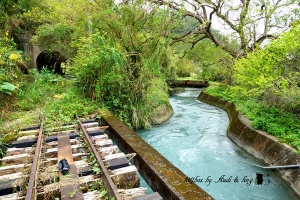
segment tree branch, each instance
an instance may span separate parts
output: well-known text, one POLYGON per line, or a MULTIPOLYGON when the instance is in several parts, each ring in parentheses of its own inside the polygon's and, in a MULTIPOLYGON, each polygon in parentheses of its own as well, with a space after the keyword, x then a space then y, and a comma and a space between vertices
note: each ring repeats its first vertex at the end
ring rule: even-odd
POLYGON ((268 35, 264 35, 259 38, 255 41, 255 43, 260 44, 266 39, 270 38, 274 39, 279 38, 277 36, 270 34, 266 34, 268 35))
POLYGON ((254 0, 239 0, 233 5, 225 0, 185 0, 180 3, 175 3, 181 1, 173 0, 154 0, 149 1, 158 5, 170 6, 168 7, 175 11, 183 12, 183 16, 187 16, 192 17, 200 23, 195 29, 184 34, 179 37, 173 38, 175 40, 171 43, 182 41, 190 42, 187 38, 192 38, 196 35, 197 40, 193 39, 192 46, 193 46, 202 39, 209 38, 216 46, 220 46, 224 50, 234 56, 246 55, 248 51, 261 44, 265 39, 272 38, 276 38, 276 36, 269 33, 271 28, 283 26, 285 27, 288 25, 272 20, 279 19, 285 14, 281 14, 278 9, 290 5, 295 4, 295 1, 273 0, 267 4, 265 0, 258 1, 263 5, 258 5, 254 4, 254 0), (237 35, 240 42, 239 50, 233 50, 217 38, 215 34, 211 29, 211 23, 214 15, 216 16, 237 35), (261 31, 257 27, 264 27, 261 31), (193 8, 191 9, 183 6, 189 6, 193 8), (278 15, 274 16, 277 12, 278 15), (256 8, 253 6, 259 6, 256 8), (257 36, 261 34, 261 36, 257 36))

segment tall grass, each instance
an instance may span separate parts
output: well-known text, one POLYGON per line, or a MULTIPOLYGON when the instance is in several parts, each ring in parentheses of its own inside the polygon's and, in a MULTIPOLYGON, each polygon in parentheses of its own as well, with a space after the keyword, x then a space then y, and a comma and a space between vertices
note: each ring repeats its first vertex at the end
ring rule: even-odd
POLYGON ((97 109, 97 105, 93 103, 90 99, 85 97, 83 93, 77 89, 75 81, 67 79, 59 75, 54 74, 50 71, 44 70, 40 73, 35 70, 31 70, 27 78, 27 81, 20 83, 20 87, 18 92, 17 99, 11 104, 14 104, 14 110, 8 110, 9 114, 9 117, 5 119, 1 119, 3 126, 0 131, 8 134, 13 139, 12 135, 20 129, 29 125, 38 123, 41 116, 46 116, 46 123, 49 126, 59 122, 64 123, 74 120, 74 115, 86 115, 92 113, 97 109))

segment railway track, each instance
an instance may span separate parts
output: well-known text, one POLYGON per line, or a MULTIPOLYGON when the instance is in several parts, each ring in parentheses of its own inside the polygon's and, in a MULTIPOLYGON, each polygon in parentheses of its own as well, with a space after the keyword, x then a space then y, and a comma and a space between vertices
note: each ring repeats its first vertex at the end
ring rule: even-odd
POLYGON ((52 200, 65 199, 88 200, 113 199, 117 200, 124 199, 133 199, 137 200, 146 199, 162 199, 158 193, 146 194, 147 189, 140 187, 137 168, 130 163, 130 159, 136 154, 126 154, 122 153, 105 132, 106 126, 100 126, 96 120, 92 119, 81 119, 77 117, 78 124, 68 124, 58 128, 44 129, 44 119, 42 119, 40 125, 26 128, 19 132, 20 137, 11 143, 10 148, 7 149, 6 156, 1 159, 2 165, 0 168, 0 199, 10 200, 21 199, 29 200, 36 199, 47 199, 52 200))

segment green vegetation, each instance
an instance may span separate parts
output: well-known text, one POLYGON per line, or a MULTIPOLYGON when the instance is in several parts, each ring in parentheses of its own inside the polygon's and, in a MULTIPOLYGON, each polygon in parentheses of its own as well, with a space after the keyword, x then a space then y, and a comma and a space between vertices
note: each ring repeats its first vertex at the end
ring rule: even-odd
POLYGON ((25 33, 33 33, 32 42, 45 47, 50 50, 55 50, 60 52, 69 59, 67 63, 63 64, 67 73, 73 74, 78 82, 71 82, 50 73, 45 70, 40 73, 31 70, 29 75, 23 76, 24 80, 18 82, 17 88, 9 82, 3 82, 0 90, 9 93, 16 90, 12 97, 16 104, 8 103, 11 107, 3 110, 14 110, 20 113, 0 117, 3 122, 18 118, 25 111, 38 110, 39 114, 46 114, 48 122, 53 123, 57 121, 69 121, 75 113, 80 114, 88 113, 97 108, 106 107, 113 111, 120 119, 135 128, 150 127, 154 108, 161 104, 169 104, 167 88, 164 78, 164 71, 161 67, 166 61, 165 46, 168 42, 167 38, 161 37, 162 33, 170 32, 173 18, 168 13, 169 11, 154 10, 146 15, 146 10, 138 3, 133 5, 125 4, 116 7, 105 1, 100 2, 93 2, 91 6, 83 0, 71 1, 60 1, 44 0, 42 5, 38 6, 32 1, 29 7, 21 12, 12 13, 14 17, 22 21, 11 28, 11 32, 18 34, 25 33), (74 14, 73 10, 79 11, 74 14), (87 9, 91 13, 86 13, 87 9))
POLYGON ((119 118, 125 121, 130 119, 130 116, 126 115, 133 112, 133 107, 132 102, 133 98, 131 90, 135 89, 131 87, 131 82, 129 78, 129 70, 126 69, 127 63, 125 56, 117 49, 105 41, 105 40, 99 33, 95 33, 90 37, 82 40, 82 44, 78 51, 78 53, 74 60, 72 68, 80 83, 80 87, 88 94, 90 98, 96 100, 100 107, 105 105, 110 109, 118 113, 119 118))
POLYGON ((24 69, 26 71, 27 67, 24 64, 24 60, 21 52, 16 49, 16 45, 13 41, 13 39, 9 39, 8 32, 3 32, 4 37, 0 37, 0 105, 1 109, 0 116, 0 126, 7 117, 6 110, 10 110, 13 106, 10 102, 16 99, 16 93, 21 84, 25 80, 21 69, 24 69))
POLYGON ((95 112, 97 108, 95 104, 91 104, 90 99, 85 97, 76 87, 76 81, 66 79, 58 75, 54 75, 51 71, 44 70, 40 73, 35 70, 30 70, 30 74, 26 76, 26 82, 21 83, 19 88, 15 93, 17 99, 13 102, 9 102, 13 105, 9 113, 3 113, 4 118, 2 118, 3 124, 1 128, 3 132, 12 134, 27 125, 32 124, 39 123, 41 116, 45 116, 47 126, 52 126, 56 125, 59 126, 58 122, 63 123, 69 122, 73 120, 75 114, 82 116, 95 112), (21 117, 22 121, 18 121, 21 117))
POLYGON ((22 52, 16 50, 15 48, 16 44, 12 41, 14 40, 8 38, 8 34, 6 32, 4 38, 0 38, 0 67, 1 65, 0 72, 0 93, 4 93, 10 95, 17 87, 16 88, 16 83, 18 79, 18 77, 21 73, 17 70, 16 69, 21 62, 23 62, 22 52))
POLYGON ((300 24, 298 21, 291 30, 278 39, 269 44, 263 49, 258 50, 252 53, 249 53, 247 57, 240 59, 234 64, 234 83, 232 86, 220 85, 208 88, 207 92, 235 103, 239 111, 252 121, 252 125, 256 128, 266 131, 280 139, 280 141, 288 143, 300 151, 300 78, 300 59, 300 41, 298 36, 300 33, 300 24))
POLYGON ((220 86, 219 84, 212 84, 206 91, 210 94, 227 100, 233 102, 240 113, 244 115, 251 120, 251 123, 254 128, 266 131, 277 138, 282 142, 286 143, 292 146, 299 152, 300 150, 300 125, 298 115, 293 113, 278 109, 273 106, 269 106, 265 104, 265 103, 254 98, 251 99, 242 95, 238 98, 230 96, 233 94, 231 88, 229 87, 220 86))
POLYGON ((233 58, 219 47, 216 47, 211 41, 207 40, 203 40, 195 45, 195 47, 186 54, 186 59, 190 60, 195 64, 197 71, 193 73, 198 74, 198 78, 202 80, 209 80, 213 81, 226 82, 230 84, 232 80, 232 72, 233 58))
POLYGON ((28 70, 24 62, 24 58, 21 52, 15 49, 16 45, 5 37, 1 40, 0 53, 0 62, 1 66, 0 81, 0 105, 1 109, 0 122, 0 158, 7 147, 7 142, 10 141, 16 137, 15 133, 19 130, 31 124, 35 124, 40 123, 41 116, 46 116, 46 120, 47 126, 51 126, 55 125, 59 126, 58 122, 62 123, 69 122, 74 119, 74 115, 76 114, 80 116, 86 115, 96 111, 97 109, 96 104, 91 104, 91 100, 85 97, 76 87, 76 81, 66 79, 49 71, 44 70, 39 73, 36 69, 32 69, 26 74, 22 74, 22 67, 28 70))
POLYGON ((153 112, 155 107, 161 104, 169 104, 166 82, 164 84, 164 77, 168 70, 166 51, 166 46, 170 40, 161 36, 170 34, 173 23, 177 17, 170 15, 168 10, 155 9, 150 13, 138 2, 134 4, 126 3, 115 6, 110 4, 106 1, 94 2, 90 5, 81 0, 73 1, 51 1, 46 0, 45 3, 49 7, 27 12, 22 15, 22 19, 33 24, 38 24, 39 19, 45 19, 43 25, 37 27, 32 41, 37 44, 45 46, 51 50, 58 50, 68 57, 70 65, 65 69, 69 72, 76 76, 79 82, 78 87, 92 100, 100 107, 107 107, 117 115, 123 121, 135 128, 144 128, 149 127, 152 121, 153 112), (37 18, 33 16, 43 16, 42 12, 46 13, 52 21, 47 21, 45 17, 37 18), (72 10, 81 10, 82 12, 72 12, 72 10), (67 9, 61 7, 64 5, 68 5, 67 9), (88 15, 85 10, 90 10, 88 15), (159 98, 153 98, 159 94, 159 98), (154 82, 157 86, 153 87, 154 82))
MULTIPOLYGON (((171 42, 172 46, 168 50, 167 52, 170 59, 169 64, 172 68, 172 72, 170 72, 169 78, 174 79, 181 79, 187 77, 194 79, 217 81, 226 81, 231 82, 233 72, 232 67, 234 59, 230 54, 224 51, 221 47, 217 47, 210 39, 205 38, 200 41, 191 44, 191 40, 182 40, 176 39, 171 42)), ((198 26, 199 26, 199 22, 195 18, 187 17, 181 20, 179 26, 171 33, 173 33, 172 37, 180 38, 180 36, 190 32, 198 26)), ((223 41, 224 43, 228 44, 228 48, 237 50, 238 46, 236 40, 231 39, 230 43, 228 38, 220 34, 219 31, 212 30, 218 39, 223 41)))
MULTIPOLYGON (((262 38, 256 38, 260 33, 254 29, 257 15, 267 20, 266 29, 271 26, 287 24, 272 19, 279 11, 280 6, 268 5, 270 9, 260 10, 252 9, 252 4, 238 4, 243 9, 235 9, 231 6, 223 8, 238 17, 239 11, 248 12, 248 15, 240 15, 242 21, 225 16, 218 6, 227 5, 226 1, 218 0, 219 4, 211 5, 212 15, 216 13, 236 33, 230 37, 223 36, 219 31, 213 30, 208 17, 209 13, 205 6, 196 13, 188 12, 177 4, 169 4, 163 9, 155 3, 145 6, 145 1, 125 1, 117 5, 111 1, 101 0, 96 1, 76 0, 42 0, 18 1, 6 0, 0 3, 0 35, 0 109, 0 123, 2 131, 12 138, 18 129, 28 124, 37 123, 42 115, 46 115, 47 124, 52 125, 59 121, 63 123, 72 120, 75 114, 84 115, 94 112, 99 108, 105 107, 111 110, 122 120, 134 128, 145 128, 151 125, 155 108, 160 105, 169 103, 166 79, 185 79, 189 77, 222 83, 217 86, 208 88, 208 92, 234 102, 239 110, 251 120, 254 127, 267 131, 283 141, 300 148, 299 133, 300 96, 299 89, 300 76, 299 23, 295 20, 292 29, 273 42, 261 49, 260 44, 268 38, 277 36, 264 33, 262 38), (54 51, 61 53, 67 60, 62 66, 65 74, 75 76, 74 80, 67 79, 44 69, 40 73, 27 67, 27 58, 22 54, 21 37, 24 33, 32 35, 32 43, 45 47, 49 52, 54 51)), ((300 11, 294 8, 285 20, 297 19, 294 14, 300 11)), ((190 4, 198 5, 198 1, 191 1, 190 4)), ((291 1, 286 5, 292 5, 296 1, 291 1)), ((205 3, 211 4, 210 0, 205 3)))

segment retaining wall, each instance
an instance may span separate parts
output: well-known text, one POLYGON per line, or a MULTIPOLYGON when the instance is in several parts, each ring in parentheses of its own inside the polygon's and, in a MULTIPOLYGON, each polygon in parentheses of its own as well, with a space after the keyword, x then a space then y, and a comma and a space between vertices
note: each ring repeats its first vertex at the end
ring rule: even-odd
MULTIPOLYGON (((289 165, 295 165, 300 164, 300 156, 294 149, 287 145, 279 142, 276 138, 263 131, 255 130, 249 125, 249 121, 239 114, 234 105, 234 104, 219 98, 209 95, 203 91, 202 91, 198 97, 198 100, 221 108, 226 111, 230 119, 230 123, 227 132, 228 137, 236 144, 243 149, 257 158, 263 161, 268 165, 280 166, 289 165)), ((300 196, 300 169, 280 169, 278 171, 283 179, 288 182, 292 189, 300 196)))

